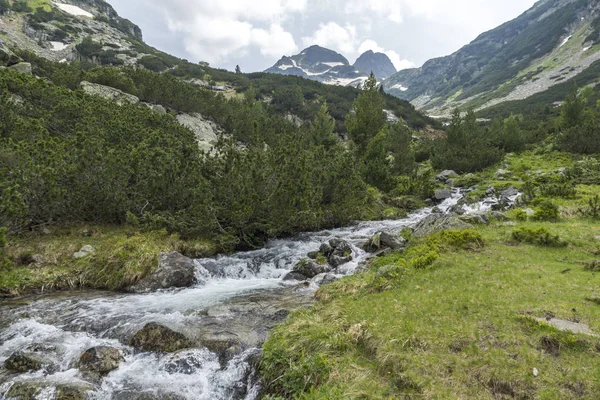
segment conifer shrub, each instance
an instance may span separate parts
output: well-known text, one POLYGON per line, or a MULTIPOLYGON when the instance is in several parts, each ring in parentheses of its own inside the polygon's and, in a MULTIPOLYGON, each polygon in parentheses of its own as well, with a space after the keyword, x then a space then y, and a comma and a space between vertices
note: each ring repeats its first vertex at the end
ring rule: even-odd
POLYGON ((564 247, 569 244, 565 241, 561 240, 559 236, 551 234, 546 228, 542 227, 537 229, 523 227, 514 230, 511 235, 513 242, 530 244, 548 247, 564 247))
POLYGON ((558 205, 557 205, 548 199, 539 199, 534 203, 537 203, 537 206, 535 210, 535 214, 531 218, 535 221, 558 221, 560 214, 558 205))

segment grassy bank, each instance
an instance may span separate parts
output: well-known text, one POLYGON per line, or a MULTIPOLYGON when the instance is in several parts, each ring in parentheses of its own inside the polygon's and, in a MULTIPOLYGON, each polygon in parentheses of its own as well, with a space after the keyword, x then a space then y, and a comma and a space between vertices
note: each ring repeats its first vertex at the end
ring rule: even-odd
POLYGON ((209 256, 215 253, 215 246, 206 240, 186 241, 162 231, 140 232, 131 227, 107 226, 72 226, 52 229, 45 232, 32 232, 18 236, 10 236, 7 241, 6 251, 9 262, 7 266, 0 271, 0 296, 14 296, 45 291, 85 288, 116 290, 120 290, 151 274, 157 267, 158 253, 175 250, 191 257, 209 256), (84 258, 75 259, 73 255, 86 245, 92 246, 96 251, 84 258))
MULTIPOLYGON (((525 218, 519 210, 509 211, 510 222, 497 221, 465 231, 450 231, 411 242, 409 249, 402 254, 393 254, 373 261, 367 271, 320 289, 315 307, 297 312, 275 331, 265 346, 265 356, 261 367, 266 388, 272 398, 307 399, 596 399, 600 398, 600 266, 600 223, 582 211, 590 197, 600 193, 600 186, 580 184, 573 196, 544 198, 561 207, 557 221, 535 221, 535 217, 525 218), (551 318, 580 323, 589 328, 591 334, 561 331, 547 322, 551 318)), ((528 152, 509 161, 510 178, 498 181, 491 170, 467 179, 479 180, 480 187, 514 185, 521 188, 541 175, 544 181, 553 182, 557 168, 572 167, 576 161, 558 154, 537 156, 528 152)))

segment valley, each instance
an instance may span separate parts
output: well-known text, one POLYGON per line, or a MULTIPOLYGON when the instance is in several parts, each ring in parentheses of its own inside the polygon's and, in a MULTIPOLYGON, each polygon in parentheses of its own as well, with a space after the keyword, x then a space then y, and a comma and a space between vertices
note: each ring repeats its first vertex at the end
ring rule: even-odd
POLYGON ((103 0, 0 0, 0 398, 9 400, 360 399, 599 399, 600 315, 600 108, 597 3, 585 0, 542 0, 516 19, 482 35, 453 55, 426 62, 421 68, 398 71, 383 50, 362 52, 353 65, 340 53, 315 44, 261 72, 230 71, 176 57, 145 44, 141 29, 103 0))

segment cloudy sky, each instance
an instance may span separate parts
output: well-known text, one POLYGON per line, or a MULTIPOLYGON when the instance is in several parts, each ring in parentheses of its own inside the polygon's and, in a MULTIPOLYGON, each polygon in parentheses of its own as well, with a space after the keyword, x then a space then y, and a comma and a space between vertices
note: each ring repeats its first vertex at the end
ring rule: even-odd
POLYGON ((215 66, 232 70, 238 63, 244 72, 261 71, 273 65, 281 56, 296 54, 305 47, 316 44, 335 50, 345 55, 352 64, 359 55, 368 50, 386 52, 398 69, 422 65, 428 59, 452 53, 484 32, 514 18, 532 6, 536 0, 258 0, 108 0, 122 16, 130 19, 142 28, 146 42, 159 49, 194 62, 206 61, 215 66))

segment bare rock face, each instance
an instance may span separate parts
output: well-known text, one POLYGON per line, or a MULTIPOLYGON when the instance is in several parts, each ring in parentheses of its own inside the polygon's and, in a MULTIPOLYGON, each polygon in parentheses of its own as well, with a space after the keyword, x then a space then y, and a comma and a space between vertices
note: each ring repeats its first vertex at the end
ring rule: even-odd
POLYGON ((80 371, 96 373, 100 375, 108 374, 109 372, 118 368, 120 364, 124 359, 121 353, 118 349, 106 346, 100 346, 89 349, 81 355, 79 362, 80 371))
POLYGON ((85 81, 82 81, 80 85, 85 93, 93 96, 97 96, 114 102, 119 105, 132 104, 137 104, 141 101, 139 98, 133 95, 124 92, 118 89, 85 81))
POLYGON ((195 135, 201 149, 207 152, 210 151, 218 139, 219 130, 217 126, 214 122, 204 119, 201 114, 196 113, 190 114, 182 113, 177 116, 177 121, 182 125, 191 130, 195 135))
POLYGON ((171 353, 191 346, 191 342, 182 333, 176 332, 164 326, 157 323, 150 323, 135 334, 131 341, 131 346, 145 351, 162 352, 171 353))
POLYGON ((190 287, 197 282, 195 275, 195 265, 193 260, 176 252, 162 253, 159 255, 158 268, 153 274, 143 279, 135 285, 128 288, 127 291, 135 293, 146 293, 162 289, 190 287))

